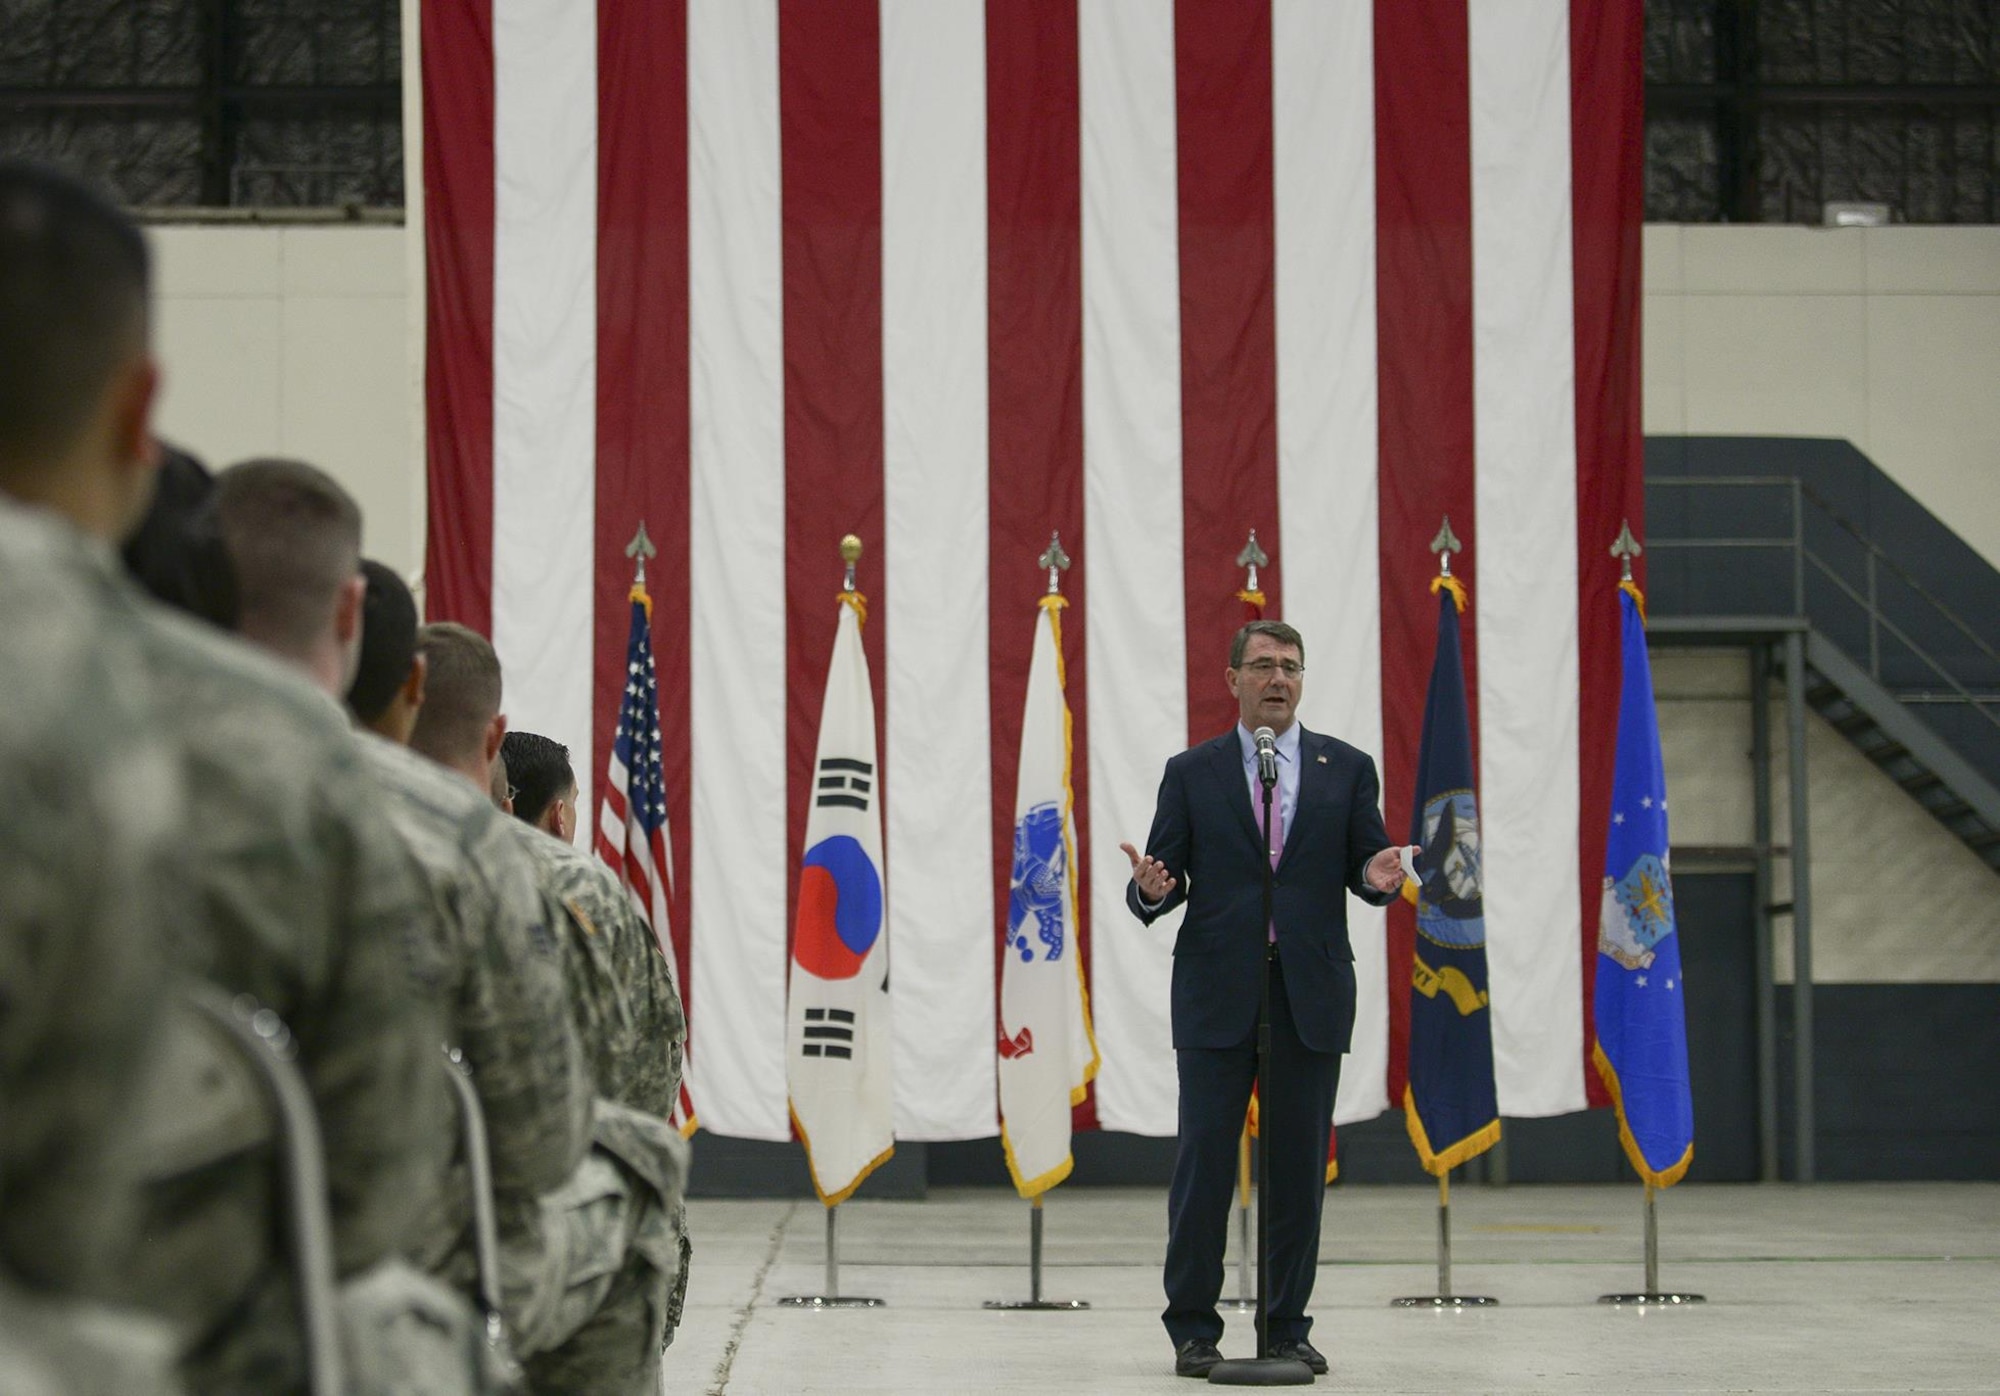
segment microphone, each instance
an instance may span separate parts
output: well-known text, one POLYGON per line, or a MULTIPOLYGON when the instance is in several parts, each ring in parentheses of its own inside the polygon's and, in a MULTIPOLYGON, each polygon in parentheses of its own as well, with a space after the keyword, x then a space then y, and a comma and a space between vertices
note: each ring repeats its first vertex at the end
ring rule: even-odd
POLYGON ((1252 734, 1256 749, 1260 782, 1268 788, 1274 786, 1278 780, 1277 754, 1275 733, 1268 727, 1260 727, 1252 734))

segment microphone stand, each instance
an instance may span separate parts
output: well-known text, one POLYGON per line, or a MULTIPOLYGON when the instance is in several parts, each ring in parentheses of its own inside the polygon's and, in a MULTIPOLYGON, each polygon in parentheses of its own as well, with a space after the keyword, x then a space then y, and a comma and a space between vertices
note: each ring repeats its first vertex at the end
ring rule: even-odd
MULTIPOLYGON (((1207 1377, 1211 1384, 1268 1386, 1314 1384, 1314 1373, 1303 1361, 1270 1357, 1268 1270, 1271 1211, 1268 1194, 1269 1117, 1256 1151, 1257 1231, 1256 1358, 1226 1359, 1212 1367, 1207 1377)), ((1271 1032, 1272 979, 1276 970, 1277 948, 1273 942, 1266 947, 1257 1027, 1258 1089, 1263 1111, 1273 1110, 1271 1032)), ((1276 771, 1260 769, 1262 789, 1262 925, 1268 930, 1273 925, 1274 869, 1271 855, 1272 806, 1276 771)))

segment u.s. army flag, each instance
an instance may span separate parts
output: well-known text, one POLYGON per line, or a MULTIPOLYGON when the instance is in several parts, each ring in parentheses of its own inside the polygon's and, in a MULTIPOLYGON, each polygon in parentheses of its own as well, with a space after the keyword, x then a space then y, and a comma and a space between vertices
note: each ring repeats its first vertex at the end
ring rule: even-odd
POLYGON ((1002 1137, 1010 1172, 1022 1197, 1034 1198, 1062 1181, 1071 1171, 1071 1107, 1082 1100, 1098 1065, 1077 941, 1078 915, 1074 874, 1076 841, 1072 821, 1071 732, 1062 671, 1060 619, 1061 596, 1043 597, 1031 656, 1017 780, 1011 889, 1003 935, 998 1044, 1002 1137))
POLYGON ((792 1119, 805 1145, 815 1187, 826 1206, 838 1205, 893 1153, 891 1026, 889 1018, 889 953, 885 930, 881 826, 873 696, 860 632, 865 602, 857 593, 843 592, 821 718, 801 868, 789 988, 787 1073, 792 1119))

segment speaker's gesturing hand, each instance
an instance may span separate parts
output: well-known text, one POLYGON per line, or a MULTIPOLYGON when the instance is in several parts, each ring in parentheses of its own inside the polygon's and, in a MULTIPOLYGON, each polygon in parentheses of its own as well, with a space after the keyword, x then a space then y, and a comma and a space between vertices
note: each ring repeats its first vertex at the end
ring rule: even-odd
POLYGON ((1176 882, 1162 862, 1147 855, 1142 855, 1130 842, 1119 845, 1131 861, 1133 882, 1137 885, 1141 898, 1148 904, 1161 902, 1176 886, 1176 882))
MULTIPOLYGON (((1381 893, 1394 893, 1400 889, 1405 879, 1402 863, 1403 848, 1391 846, 1383 849, 1371 858, 1364 871, 1364 879, 1370 887, 1381 893)), ((1410 850, 1413 857, 1418 850, 1413 845, 1410 850)))

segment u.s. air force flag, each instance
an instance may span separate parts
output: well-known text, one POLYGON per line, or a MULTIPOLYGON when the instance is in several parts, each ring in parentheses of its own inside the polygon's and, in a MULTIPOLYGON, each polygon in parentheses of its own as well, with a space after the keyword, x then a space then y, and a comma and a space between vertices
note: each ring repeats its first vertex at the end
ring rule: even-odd
POLYGON ((1042 598, 1030 665, 1017 780, 1011 885, 1006 924, 1002 929, 998 1080, 1003 1144, 1010 1172, 1021 1196, 1032 1199, 1064 1180, 1071 1170, 1071 1107, 1083 1100, 1098 1065, 1077 938, 1078 914, 1074 875, 1076 844, 1072 817, 1070 716, 1064 691, 1059 613, 1064 601, 1054 594, 1042 598))
POLYGON ((1681 1180, 1693 1157, 1693 1127, 1680 956, 1668 862, 1669 846, 1665 784, 1643 617, 1635 587, 1621 585, 1623 671, 1595 984, 1596 1066, 1618 1110, 1621 1140, 1634 1169, 1651 1185, 1662 1188, 1681 1180))
POLYGON ((891 1034, 880 814, 873 697, 860 631, 864 600, 856 593, 843 591, 822 713, 800 875, 789 989, 787 1074, 792 1119, 806 1147, 815 1188, 828 1207, 845 1200, 893 1151, 891 1034))
POLYGON ((1458 615, 1463 589, 1455 579, 1441 578, 1434 585, 1440 600, 1437 640, 1420 745, 1411 841, 1422 848, 1415 861, 1421 884, 1414 887, 1416 931, 1412 977, 1408 1084, 1404 1101, 1408 1131, 1425 1169, 1439 1175, 1491 1147, 1501 1137, 1493 1065, 1481 874, 1481 850, 1458 615))

